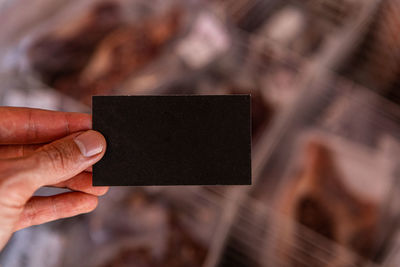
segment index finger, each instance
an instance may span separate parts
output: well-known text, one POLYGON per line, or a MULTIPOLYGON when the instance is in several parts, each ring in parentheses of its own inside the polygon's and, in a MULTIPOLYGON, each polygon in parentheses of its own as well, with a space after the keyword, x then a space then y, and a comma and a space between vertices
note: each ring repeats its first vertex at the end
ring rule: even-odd
POLYGON ((61 112, 37 109, 10 107, 0 107, 0 144, 36 144, 49 142, 68 135, 74 132, 91 129, 91 115, 82 113, 61 112))

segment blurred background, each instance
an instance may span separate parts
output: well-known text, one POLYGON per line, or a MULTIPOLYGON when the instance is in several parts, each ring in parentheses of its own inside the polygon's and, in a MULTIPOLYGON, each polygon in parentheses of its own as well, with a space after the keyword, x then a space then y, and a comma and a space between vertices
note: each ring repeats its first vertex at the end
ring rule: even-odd
MULTIPOLYGON (((0 265, 5 267, 68 266, 111 267, 167 267, 358 266, 400 266, 400 0, 88 0, 0 0, 0 105, 33 107, 66 111, 91 112, 91 95, 210 94, 237 94, 248 93, 252 94, 253 176, 252 186, 160 187, 116 187, 100 200, 99 207, 92 213, 18 231, 0 255, 0 265)), ((44 188, 38 194, 56 194, 55 189, 44 188)))

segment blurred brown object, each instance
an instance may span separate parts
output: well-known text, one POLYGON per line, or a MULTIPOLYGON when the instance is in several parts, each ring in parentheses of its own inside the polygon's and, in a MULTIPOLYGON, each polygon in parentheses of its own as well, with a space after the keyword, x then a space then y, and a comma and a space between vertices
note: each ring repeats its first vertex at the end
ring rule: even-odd
POLYGON ((64 25, 54 32, 42 37, 32 45, 29 51, 29 56, 33 67, 45 83, 64 93, 79 99, 89 105, 91 101, 90 96, 94 94, 103 94, 110 93, 130 75, 136 72, 151 62, 153 58, 160 54, 165 45, 177 34, 180 23, 181 12, 178 8, 174 8, 161 15, 148 17, 134 25, 126 22, 121 15, 121 6, 114 2, 103 2, 98 4, 84 17, 70 24, 64 25))
MULTIPOLYGON (((201 267, 205 260, 207 253, 207 245, 196 236, 196 231, 201 231, 198 224, 190 223, 185 219, 188 214, 170 198, 162 193, 147 191, 140 187, 136 187, 131 190, 126 190, 123 197, 108 207, 100 207, 90 219, 90 226, 89 231, 96 237, 106 237, 102 242, 101 248, 97 251, 91 252, 93 261, 87 266, 108 267, 122 267, 126 266, 141 267, 201 267)), ((182 196, 175 196, 182 204, 182 196)), ((75 242, 76 238, 71 238, 70 242, 75 242)), ((206 212, 211 211, 206 208, 206 212)))
POLYGON ((29 58, 32 63, 33 68, 38 72, 44 82, 50 85, 56 84, 60 79, 64 79, 75 76, 81 72, 92 56, 95 46, 108 34, 122 24, 121 20, 119 7, 116 3, 110 2, 104 2, 96 6, 87 14, 79 19, 70 22, 70 24, 61 26, 56 32, 47 34, 38 39, 31 47, 29 51, 29 58))
MULTIPOLYGON (((376 205, 367 199, 364 199, 349 190, 342 181, 343 177, 336 165, 331 151, 326 145, 316 142, 311 142, 306 145, 304 156, 304 165, 300 167, 292 183, 285 187, 284 192, 281 193, 282 199, 279 205, 281 210, 285 215, 323 236, 355 252, 359 255, 365 258, 372 258, 377 239, 378 210, 376 205)), ((292 247, 297 242, 306 249, 310 258, 306 259, 310 263, 306 266, 321 266, 313 264, 312 250, 316 248, 311 245, 308 248, 301 239, 302 229, 298 225, 294 224, 282 231, 282 239, 286 238, 293 241, 287 246, 292 247)), ((292 249, 290 253, 295 253, 292 249)), ((333 263, 336 259, 331 259, 333 263)))
POLYGON ((110 262, 103 265, 103 267, 154 267, 159 266, 155 264, 153 259, 150 253, 150 250, 146 248, 126 248, 124 249, 119 251, 115 258, 110 262))
POLYGON ((384 0, 381 3, 374 20, 359 49, 349 63, 345 66, 344 71, 350 78, 355 80, 372 89, 376 90, 383 95, 400 104, 400 94, 398 89, 400 85, 400 1, 396 0, 384 0))
POLYGON ((156 258, 152 252, 150 247, 126 247, 118 250, 111 260, 101 267, 201 267, 206 257, 207 249, 194 240, 185 230, 176 219, 171 212, 169 233, 167 242, 166 253, 159 259, 156 258))
POLYGON ((165 257, 159 267, 202 267, 207 254, 207 249, 194 240, 186 230, 182 226, 179 222, 177 217, 172 213, 170 215, 170 227, 169 238, 167 244, 168 248, 165 257))
POLYGON ((324 21, 328 21, 333 24, 341 26, 347 22, 347 20, 352 18, 351 16, 358 7, 359 9, 359 4, 357 1, 341 0, 333 1, 329 0, 307 0, 303 1, 305 6, 310 9, 310 11, 316 15, 324 18, 324 21))

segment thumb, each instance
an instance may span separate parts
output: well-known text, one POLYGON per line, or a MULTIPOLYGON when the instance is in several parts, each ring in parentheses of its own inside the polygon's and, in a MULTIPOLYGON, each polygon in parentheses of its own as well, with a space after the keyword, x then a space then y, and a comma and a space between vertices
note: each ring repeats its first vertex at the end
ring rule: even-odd
POLYGON ((28 183, 31 189, 36 190, 42 186, 56 184, 68 179, 80 173, 101 159, 105 152, 106 144, 105 138, 98 132, 91 130, 83 132, 77 133, 53 142, 44 146, 29 156, 15 161, 13 165, 18 164, 20 171, 16 173, 23 180, 28 183))

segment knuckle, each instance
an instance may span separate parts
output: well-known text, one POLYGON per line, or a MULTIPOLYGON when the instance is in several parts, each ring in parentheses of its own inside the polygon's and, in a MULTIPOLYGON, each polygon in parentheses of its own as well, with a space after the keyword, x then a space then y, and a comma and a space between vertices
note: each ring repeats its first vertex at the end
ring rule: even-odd
POLYGON ((38 152, 36 159, 37 159, 37 164, 41 165, 45 165, 55 170, 62 170, 70 168, 78 159, 75 152, 74 148, 70 145, 62 143, 56 144, 50 144, 44 147, 42 150, 38 152))
POLYGON ((66 167, 66 163, 64 159, 65 156, 64 155, 63 151, 57 146, 51 146, 47 149, 44 149, 43 151, 43 155, 46 161, 51 164, 54 169, 60 169, 58 168, 65 169, 66 167))
POLYGON ((31 201, 26 204, 25 211, 23 215, 24 215, 24 220, 25 220, 27 225, 32 225, 33 223, 36 219, 37 215, 36 204, 34 199, 31 200, 31 201))
POLYGON ((35 140, 38 136, 38 130, 36 126, 34 114, 33 110, 28 110, 28 129, 26 132, 26 139, 29 140, 35 140))

